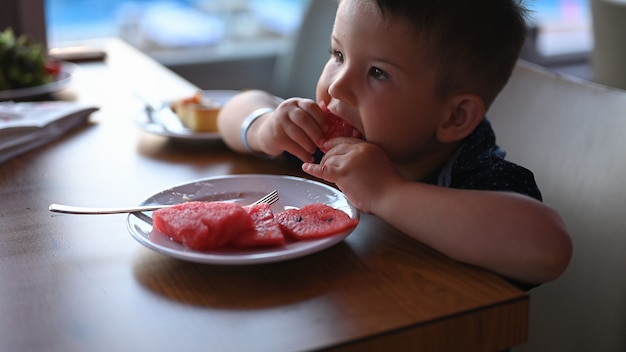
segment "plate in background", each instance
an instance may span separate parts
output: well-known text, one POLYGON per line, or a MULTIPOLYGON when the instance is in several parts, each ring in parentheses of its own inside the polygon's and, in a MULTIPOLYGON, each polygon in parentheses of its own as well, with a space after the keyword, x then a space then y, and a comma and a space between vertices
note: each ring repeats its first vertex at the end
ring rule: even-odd
POLYGON ((49 83, 37 86, 17 89, 5 90, 0 90, 0 101, 28 98, 56 92, 66 87, 70 82, 78 66, 72 63, 66 62, 61 62, 60 70, 55 80, 49 83))
MULTIPOLYGON (((184 127, 176 115, 168 106, 164 106, 163 108, 152 112, 148 109, 144 110, 136 120, 137 125, 143 130, 147 132, 177 140, 184 141, 200 142, 205 141, 216 141, 221 140, 221 135, 217 132, 195 132, 184 127)), ((202 92, 205 98, 213 100, 218 106, 222 106, 235 95, 241 92, 236 90, 207 90, 202 92)))

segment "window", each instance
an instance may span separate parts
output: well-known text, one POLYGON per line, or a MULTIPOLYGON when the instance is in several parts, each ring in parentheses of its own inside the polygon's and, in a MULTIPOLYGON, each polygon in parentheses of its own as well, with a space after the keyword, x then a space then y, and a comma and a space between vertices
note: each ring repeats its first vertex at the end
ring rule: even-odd
POLYGON ((50 45, 84 39, 118 36, 167 65, 195 62, 204 60, 227 59, 232 57, 269 54, 281 50, 285 42, 299 27, 301 17, 308 0, 132 0, 45 0, 48 37, 50 45))
POLYGON ((576 61, 585 61, 593 46, 593 41, 589 0, 538 0, 529 2, 533 7, 533 22, 534 29, 533 34, 530 38, 531 44, 534 51, 528 59, 547 65, 576 61))

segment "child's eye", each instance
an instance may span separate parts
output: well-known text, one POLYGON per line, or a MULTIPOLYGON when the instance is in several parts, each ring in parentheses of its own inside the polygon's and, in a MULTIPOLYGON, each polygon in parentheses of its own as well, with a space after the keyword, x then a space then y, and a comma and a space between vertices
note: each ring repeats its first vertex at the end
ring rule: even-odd
POLYGON ((342 63, 344 60, 343 53, 337 50, 331 49, 330 52, 331 56, 335 59, 336 62, 342 63))
POLYGON ((386 72, 381 69, 377 67, 372 67, 370 70, 370 75, 377 79, 381 80, 389 78, 389 76, 386 72))

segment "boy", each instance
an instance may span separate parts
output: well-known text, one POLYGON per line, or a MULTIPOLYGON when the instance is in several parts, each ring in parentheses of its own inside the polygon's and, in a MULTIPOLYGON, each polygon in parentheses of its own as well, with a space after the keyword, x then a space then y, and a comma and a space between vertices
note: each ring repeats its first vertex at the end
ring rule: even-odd
POLYGON ((375 0, 340 0, 331 39, 331 57, 323 69, 316 90, 317 102, 295 97, 281 102, 266 92, 248 91, 236 96, 223 108, 218 121, 225 143, 238 152, 258 152, 273 156, 288 153, 303 161, 302 169, 309 174, 333 183, 362 211, 376 215, 406 234, 457 260, 492 270, 525 289, 558 278, 568 265, 572 250, 571 241, 558 214, 540 202, 541 196, 530 171, 504 160, 504 154, 495 144, 495 138, 485 113, 510 76, 525 38, 525 9, 515 0, 441 0, 437 1, 375 0), (324 132, 328 130, 325 109, 356 127, 364 139, 342 137, 324 140, 324 132), (313 161, 317 148, 326 151, 318 165, 313 161))

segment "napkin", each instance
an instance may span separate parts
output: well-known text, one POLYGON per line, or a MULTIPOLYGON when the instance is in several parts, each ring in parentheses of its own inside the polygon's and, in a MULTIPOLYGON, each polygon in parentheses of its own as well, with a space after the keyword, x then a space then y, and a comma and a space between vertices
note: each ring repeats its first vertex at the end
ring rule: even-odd
POLYGON ((76 127, 86 122, 91 114, 99 108, 75 102, 55 101, 33 102, 15 102, 9 101, 0 103, 0 164, 12 158, 50 142, 76 127))

